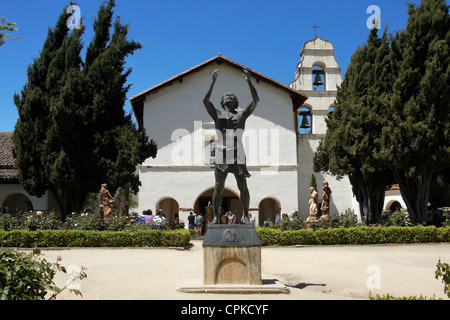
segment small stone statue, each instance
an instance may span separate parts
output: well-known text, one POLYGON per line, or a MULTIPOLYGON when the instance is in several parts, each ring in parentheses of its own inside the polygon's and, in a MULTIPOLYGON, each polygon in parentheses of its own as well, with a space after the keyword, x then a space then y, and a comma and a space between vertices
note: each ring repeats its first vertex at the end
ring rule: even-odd
POLYGON ((100 206, 103 210, 105 220, 111 211, 110 206, 110 204, 114 202, 114 199, 106 188, 107 188, 107 184, 102 184, 101 186, 100 195, 100 199, 101 203, 100 206))
POLYGON ((322 204, 321 208, 322 212, 322 219, 329 219, 329 211, 330 201, 331 189, 330 189, 327 181, 325 181, 323 182, 322 193, 322 204))
POLYGON ((310 206, 309 211, 310 216, 309 217, 307 220, 307 222, 316 221, 318 220, 318 195, 316 190, 312 187, 310 187, 310 191, 311 195, 309 201, 310 206))

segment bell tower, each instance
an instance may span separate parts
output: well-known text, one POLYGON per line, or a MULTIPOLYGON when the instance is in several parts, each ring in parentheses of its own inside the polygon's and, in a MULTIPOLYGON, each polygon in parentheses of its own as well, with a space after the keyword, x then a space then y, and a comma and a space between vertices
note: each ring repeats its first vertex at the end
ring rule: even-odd
POLYGON ((333 111, 337 90, 337 86, 341 85, 342 79, 341 70, 334 56, 334 47, 331 42, 316 36, 316 38, 305 43, 302 48, 300 54, 300 61, 297 66, 295 72, 295 79, 290 85, 291 88, 298 90, 309 96, 309 98, 306 102, 299 110, 299 125, 298 132, 300 136, 310 137, 310 135, 321 135, 326 133, 326 126, 325 119, 329 112, 333 111))
POLYGON ((294 115, 295 124, 297 128, 297 170, 299 211, 304 217, 308 217, 310 193, 309 188, 313 174, 316 178, 320 202, 322 185, 324 181, 328 181, 332 192, 330 210, 331 214, 341 213, 350 208, 354 209, 356 213, 360 210, 352 195, 352 187, 347 177, 343 177, 339 182, 335 177, 329 176, 324 173, 314 172, 313 167, 314 154, 321 140, 326 133, 327 129, 325 120, 329 113, 333 111, 338 87, 342 83, 341 69, 334 55, 334 47, 331 42, 316 36, 315 39, 305 42, 300 53, 300 60, 295 70, 295 80, 291 83, 290 87, 303 93, 309 97, 294 115))

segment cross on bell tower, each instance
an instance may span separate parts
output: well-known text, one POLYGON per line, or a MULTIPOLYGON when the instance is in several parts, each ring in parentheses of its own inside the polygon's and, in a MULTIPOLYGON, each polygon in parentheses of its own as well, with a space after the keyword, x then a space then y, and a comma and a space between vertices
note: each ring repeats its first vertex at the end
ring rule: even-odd
POLYGON ((310 27, 315 29, 315 39, 317 36, 317 29, 320 28, 321 28, 321 26, 317 26, 315 22, 313 26, 310 26, 310 27))

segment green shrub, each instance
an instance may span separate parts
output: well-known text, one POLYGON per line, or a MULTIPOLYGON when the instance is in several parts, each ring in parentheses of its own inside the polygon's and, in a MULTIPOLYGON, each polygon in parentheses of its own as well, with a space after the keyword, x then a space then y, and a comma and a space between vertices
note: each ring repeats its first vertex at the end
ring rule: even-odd
MULTIPOLYGON (((61 258, 58 258, 57 262, 53 264, 40 257, 40 250, 34 249, 32 253, 28 253, 10 250, 3 247, 0 251, 0 300, 44 300, 48 294, 52 294, 47 299, 55 299, 58 294, 68 287, 60 288, 55 286, 53 279, 58 271, 66 273, 66 269, 60 265, 61 258)), ((86 275, 83 268, 82 271, 76 278, 77 281, 83 279, 86 275)), ((70 291, 76 294, 82 294, 78 290, 70 289, 70 291)))
POLYGON ((303 229, 299 230, 287 231, 281 233, 278 241, 279 245, 284 245, 282 246, 299 244, 306 245, 313 245, 320 244, 320 241, 316 232, 311 229, 303 229))
POLYGON ((442 276, 442 281, 444 284, 444 294, 445 292, 450 299, 450 265, 447 263, 441 263, 440 258, 436 266, 437 268, 435 272, 435 278, 438 279, 442 276))
POLYGON ((370 292, 369 293, 369 299, 372 300, 444 300, 441 298, 436 298, 434 294, 433 296, 428 298, 428 297, 422 295, 418 296, 410 296, 398 297, 388 293, 389 294, 382 295, 378 294, 374 295, 370 292))
POLYGON ((279 229, 263 228, 257 228, 257 232, 262 245, 314 245, 359 244, 414 243, 445 242, 450 242, 450 227, 444 228, 437 228, 433 226, 397 227, 365 227, 357 226, 359 227, 343 228, 345 227, 325 229, 321 228, 316 230, 310 228, 298 230, 284 231, 279 229))
POLYGON ((179 247, 186 246, 190 241, 190 231, 183 229, 170 231, 154 230, 138 230, 133 232, 127 231, 97 231, 75 230, 44 230, 30 231, 24 230, 0 231, 0 240, 4 246, 11 247, 121 247, 125 246, 132 247, 147 247, 174 246, 179 247))
POLYGON ((262 246, 273 245, 279 245, 279 239, 282 232, 281 230, 275 229, 266 228, 262 227, 264 228, 256 228, 256 230, 262 246))
POLYGON ((408 212, 403 207, 402 209, 392 212, 383 212, 381 217, 381 221, 378 223, 382 226, 396 226, 400 227, 409 226, 413 226, 413 224, 410 219, 408 212))

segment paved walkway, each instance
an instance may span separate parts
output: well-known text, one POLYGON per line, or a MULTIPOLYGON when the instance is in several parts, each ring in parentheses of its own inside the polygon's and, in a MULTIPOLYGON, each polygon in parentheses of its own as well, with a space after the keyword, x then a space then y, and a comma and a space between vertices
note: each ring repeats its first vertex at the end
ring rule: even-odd
MULTIPOLYGON (((202 241, 192 239, 190 249, 184 250, 161 248, 93 248, 45 249, 41 251, 49 262, 54 262, 59 255, 62 259, 62 265, 72 271, 81 266, 86 267, 87 278, 80 283, 83 298, 67 292, 60 294, 58 299, 111 300, 309 300, 333 300, 368 299, 368 292, 384 294, 388 293, 398 296, 407 296, 422 295, 430 297, 434 294, 447 300, 441 280, 435 280, 436 264, 440 258, 442 262, 450 262, 450 243, 438 244, 378 245, 261 247, 263 285, 282 284, 291 290, 289 294, 230 294, 188 293, 180 292, 178 288, 203 285, 203 264, 202 241)), ((61 287, 66 283, 68 275, 59 272, 55 279, 56 284, 61 287)))

